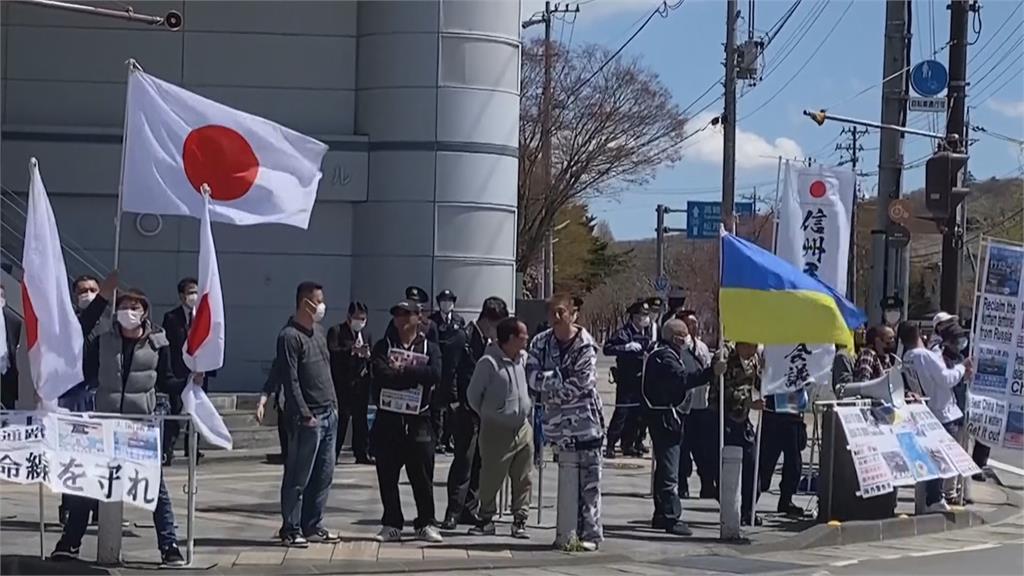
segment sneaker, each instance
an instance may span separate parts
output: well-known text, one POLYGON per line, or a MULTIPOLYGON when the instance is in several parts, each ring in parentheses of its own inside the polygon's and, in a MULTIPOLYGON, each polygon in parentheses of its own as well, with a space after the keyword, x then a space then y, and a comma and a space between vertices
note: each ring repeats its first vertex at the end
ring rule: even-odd
POLYGON ((398 528, 384 526, 375 537, 376 541, 384 543, 393 542, 400 542, 402 538, 401 532, 398 528))
POLYGON ((946 513, 951 512, 951 509, 947 502, 943 499, 928 506, 925 511, 927 513, 946 513))
POLYGON ((444 541, 437 527, 431 525, 427 525, 417 531, 417 538, 422 541, 430 543, 440 543, 444 541))
POLYGON ((597 551, 599 547, 598 543, 590 541, 580 541, 579 544, 582 551, 587 552, 593 552, 597 551))
POLYGON ((355 462, 358 465, 375 465, 376 462, 374 458, 367 456, 361 457, 356 457, 355 462))
POLYGON ((470 536, 492 536, 496 534, 496 528, 494 522, 488 522, 471 527, 468 533, 470 536))
POLYGON ((74 547, 69 546, 62 540, 57 543, 57 544, 50 557, 51 560, 56 561, 65 561, 78 560, 80 552, 80 546, 74 547))
MULTIPOLYGON (((750 512, 742 513, 740 522, 741 526, 750 526, 750 512)), ((759 527, 763 525, 763 521, 761 517, 755 514, 754 519, 754 526, 759 527)))
POLYGON ((284 546, 292 548, 308 548, 309 542, 306 538, 299 534, 291 534, 282 538, 282 542, 284 546))
POLYGON ((788 503, 780 503, 777 508, 777 512, 785 515, 789 517, 802 518, 805 513, 804 509, 790 502, 788 503))
MULTIPOLYGON (((526 540, 531 538, 527 530, 525 520, 516 520, 512 522, 511 531, 511 535, 513 538, 526 540)), ((492 522, 491 526, 493 526, 492 522)))
POLYGON ((613 460, 616 458, 616 454, 613 448, 610 448, 606 450, 604 454, 604 458, 608 460, 613 460))
POLYGON ((182 567, 186 564, 178 546, 174 545, 161 552, 161 556, 162 560, 161 565, 171 567, 182 567))
POLYGON ((677 521, 673 526, 666 528, 666 533, 679 536, 688 537, 693 535, 693 532, 685 522, 681 521, 677 521))
POLYGON ((342 539, 339 534, 333 533, 326 529, 321 527, 312 533, 304 535, 308 542, 315 543, 336 543, 341 541, 342 539))

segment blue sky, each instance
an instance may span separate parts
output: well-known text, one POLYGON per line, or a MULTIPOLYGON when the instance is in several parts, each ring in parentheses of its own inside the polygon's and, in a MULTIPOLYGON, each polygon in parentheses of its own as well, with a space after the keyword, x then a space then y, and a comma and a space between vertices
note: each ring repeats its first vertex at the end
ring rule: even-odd
MULTIPOLYGON (((841 159, 834 149, 842 125, 828 122, 820 127, 800 114, 803 109, 828 108, 832 113, 878 121, 880 111, 884 1, 876 0, 804 0, 765 54, 764 70, 771 70, 757 87, 742 87, 739 101, 737 197, 748 194, 756 184, 759 196, 774 195, 777 163, 773 155, 809 156, 826 165, 841 159), (800 39, 793 51, 786 46, 800 39), (823 6, 814 24, 806 27, 823 6)), ((664 19, 657 16, 623 52, 638 56, 662 78, 681 107, 687 106, 721 76, 725 27, 724 0, 687 0, 664 19)), ((1013 138, 1024 139, 1024 45, 1024 13, 1016 0, 986 0, 983 5, 981 37, 970 49, 968 75, 976 84, 968 96, 972 123, 1013 138)), ((684 159, 672 168, 663 169, 649 186, 591 202, 592 213, 608 222, 618 240, 653 236, 655 206, 660 203, 682 208, 687 200, 712 200, 720 198, 721 168, 721 133, 708 130, 684 144, 684 159)), ((652 0, 584 0, 574 27, 556 20, 554 38, 619 47, 658 3, 652 0)), ((974 133, 979 142, 972 144, 970 170, 978 178, 1013 176, 1024 172, 1024 149, 987 135, 974 133)), ((947 43, 949 31, 947 0, 914 0, 912 61, 922 60, 947 43)), ((790 0, 757 0, 754 27, 763 34, 793 4, 790 0)), ((864 137, 860 171, 877 172, 878 131, 873 131, 864 137)), ((928 155, 932 144, 929 139, 908 136, 904 149, 905 164, 928 155)), ((911 112, 909 125, 930 130, 940 115, 911 112)), ((923 186, 924 169, 905 171, 904 192, 923 186)), ((690 123, 694 131, 722 109, 718 102, 690 123)), ((738 33, 741 40, 746 38, 748 2, 739 1, 742 17, 738 33)), ((860 179, 863 193, 874 196, 875 178, 871 175, 860 179)), ((523 0, 524 16, 543 7, 543 2, 523 0)), ((694 107, 694 112, 722 93, 718 86, 694 107)), ((671 226, 683 226, 684 215, 672 215, 671 226)), ((946 64, 949 52, 943 50, 935 58, 946 64)))

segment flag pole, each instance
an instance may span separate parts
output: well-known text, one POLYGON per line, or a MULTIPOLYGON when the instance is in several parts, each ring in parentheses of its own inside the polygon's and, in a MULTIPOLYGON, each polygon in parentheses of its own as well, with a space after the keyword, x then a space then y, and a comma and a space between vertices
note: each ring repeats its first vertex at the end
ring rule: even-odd
MULTIPOLYGON (((718 470, 718 499, 720 507, 720 538, 725 538, 725 528, 722 520, 723 484, 723 461, 725 425, 724 427, 725 411, 724 394, 725 390, 724 383, 724 371, 718 378, 719 393, 718 398, 719 431, 718 440, 719 455, 718 470)), ((719 362, 725 351, 724 328, 720 306, 720 298, 722 274, 724 257, 724 237, 725 231, 723 226, 720 230, 719 259, 719 277, 718 322, 719 326, 718 337, 718 346, 719 362)))
POLYGON ((129 59, 125 62, 128 68, 128 76, 127 76, 122 138, 122 146, 121 167, 118 191, 115 220, 114 224, 115 230, 114 250, 113 259, 113 270, 117 270, 119 266, 119 258, 121 234, 121 225, 123 209, 123 193, 126 152, 128 144, 128 134, 127 125, 129 117, 128 110, 130 99, 131 74, 137 71, 141 71, 141 68, 134 59, 129 59))

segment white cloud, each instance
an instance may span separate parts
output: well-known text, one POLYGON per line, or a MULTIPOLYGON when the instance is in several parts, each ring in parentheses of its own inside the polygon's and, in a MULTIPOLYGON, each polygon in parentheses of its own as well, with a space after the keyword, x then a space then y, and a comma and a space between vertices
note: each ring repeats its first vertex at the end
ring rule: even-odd
MULTIPOLYGON (((778 157, 791 158, 803 158, 803 152, 799 144, 791 138, 779 137, 771 141, 760 135, 737 127, 736 136, 736 163, 738 170, 775 167, 778 157)), ((723 132, 720 126, 710 127, 695 135, 683 145, 684 160, 690 160, 712 164, 721 165, 723 153, 723 132)), ((707 125, 714 115, 710 113, 704 113, 690 120, 691 130, 696 131, 707 125)))
POLYGON ((994 99, 989 102, 989 107, 999 113, 1011 117, 1024 118, 1024 100, 1016 101, 1007 101, 994 99))

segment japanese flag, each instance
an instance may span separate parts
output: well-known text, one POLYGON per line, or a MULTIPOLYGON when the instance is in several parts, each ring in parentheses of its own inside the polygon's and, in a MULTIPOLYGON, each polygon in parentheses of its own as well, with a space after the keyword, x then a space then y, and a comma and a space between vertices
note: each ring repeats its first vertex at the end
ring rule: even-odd
MULTIPOLYGON (((192 372, 209 372, 223 367, 225 343, 225 325, 223 301, 218 266, 210 221, 211 208, 208 195, 204 195, 204 210, 200 227, 199 268, 199 299, 189 333, 183 348, 183 361, 192 372)), ((192 421, 201 435, 211 444, 230 450, 232 446, 231 436, 223 420, 201 387, 202 382, 195 382, 191 377, 182 394, 183 412, 192 415, 192 421)))
POLYGON ((45 403, 54 402, 65 392, 83 381, 83 335, 71 301, 67 272, 55 218, 35 158, 31 158, 29 173, 29 194, 24 239, 22 293, 25 335, 32 381, 38 395, 45 403))
POLYGON ((202 185, 207 184, 211 191, 211 218, 216 221, 240 225, 279 223, 307 229, 321 175, 320 164, 328 148, 325 144, 262 118, 233 109, 146 74, 132 63, 128 81, 124 149, 122 171, 123 209, 128 212, 203 217, 202 185))

